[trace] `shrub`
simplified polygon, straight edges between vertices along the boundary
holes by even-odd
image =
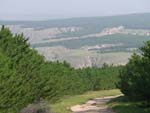
[[[150,102],[150,41],[147,41],[143,47],[138,50],[140,50],[140,54],[136,54],[136,53],[132,55],[131,60],[130,58],[129,62],[121,72],[120,75],[121,80],[118,86],[125,95],[135,100],[138,100]]]
[[[27,108],[22,109],[20,113],[52,113],[52,111],[50,111],[48,104],[45,102],[39,102],[37,103],[31,104],[26,107]]]

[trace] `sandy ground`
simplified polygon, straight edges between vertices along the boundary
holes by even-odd
[[[92,100],[90,100],[84,104],[80,105],[76,105],[71,107],[71,111],[74,113],[115,113],[112,109],[107,106],[106,103],[110,101],[110,100],[119,96],[121,96],[119,95],[117,96],[112,96],[101,98],[96,98]]]

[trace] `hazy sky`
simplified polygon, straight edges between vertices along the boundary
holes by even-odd
[[[150,0],[0,0],[0,20],[6,20],[4,19],[11,20],[41,20],[45,19],[62,18],[78,17],[95,16],[102,16],[113,15],[124,14],[133,13],[150,12]]]

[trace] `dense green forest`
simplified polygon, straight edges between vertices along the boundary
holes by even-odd
[[[30,44],[26,41],[29,41],[21,34],[12,34],[11,31],[3,26],[0,31],[0,113],[18,113],[23,108],[32,103],[38,102],[41,100],[47,100],[53,103],[60,99],[63,95],[72,95],[84,93],[84,92],[105,89],[111,89],[116,88],[116,84],[118,83],[119,79],[119,70],[123,67],[118,67],[105,65],[101,68],[95,68],[97,67],[90,68],[78,69],[76,70],[69,65],[69,64],[64,61],[63,63],[58,62],[53,62],[45,61],[44,57],[38,54],[38,52],[30,47]]]

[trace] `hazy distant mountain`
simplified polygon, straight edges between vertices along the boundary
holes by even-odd
[[[86,26],[95,27],[99,26],[104,27],[108,27],[116,25],[116,26],[121,25],[126,26],[124,27],[135,28],[139,28],[137,27],[144,28],[150,28],[150,22],[149,24],[150,17],[150,13],[140,13],[142,14],[137,14],[121,15],[115,16],[97,17],[87,17],[79,18],[61,19],[52,20],[42,21],[10,21],[2,21],[1,19],[0,24],[8,25],[13,24],[19,24],[23,25],[27,27],[64,27],[73,26],[77,26],[88,27]]]
[[[150,29],[150,21],[149,23],[150,17],[150,13],[145,13],[141,14],[137,14],[121,15],[117,16],[99,17],[88,17],[80,18],[62,19],[55,20],[39,21],[4,21],[0,21],[0,24],[7,25],[23,25],[25,27],[30,27],[38,29],[41,28],[61,27],[72,27],[72,26],[85,28],[87,28],[82,30],[82,33],[80,31],[80,34],[85,34],[94,33],[98,32],[103,29],[107,27],[122,26],[127,27],[125,28],[142,29]],[[73,36],[77,34],[78,33],[74,33]]]

